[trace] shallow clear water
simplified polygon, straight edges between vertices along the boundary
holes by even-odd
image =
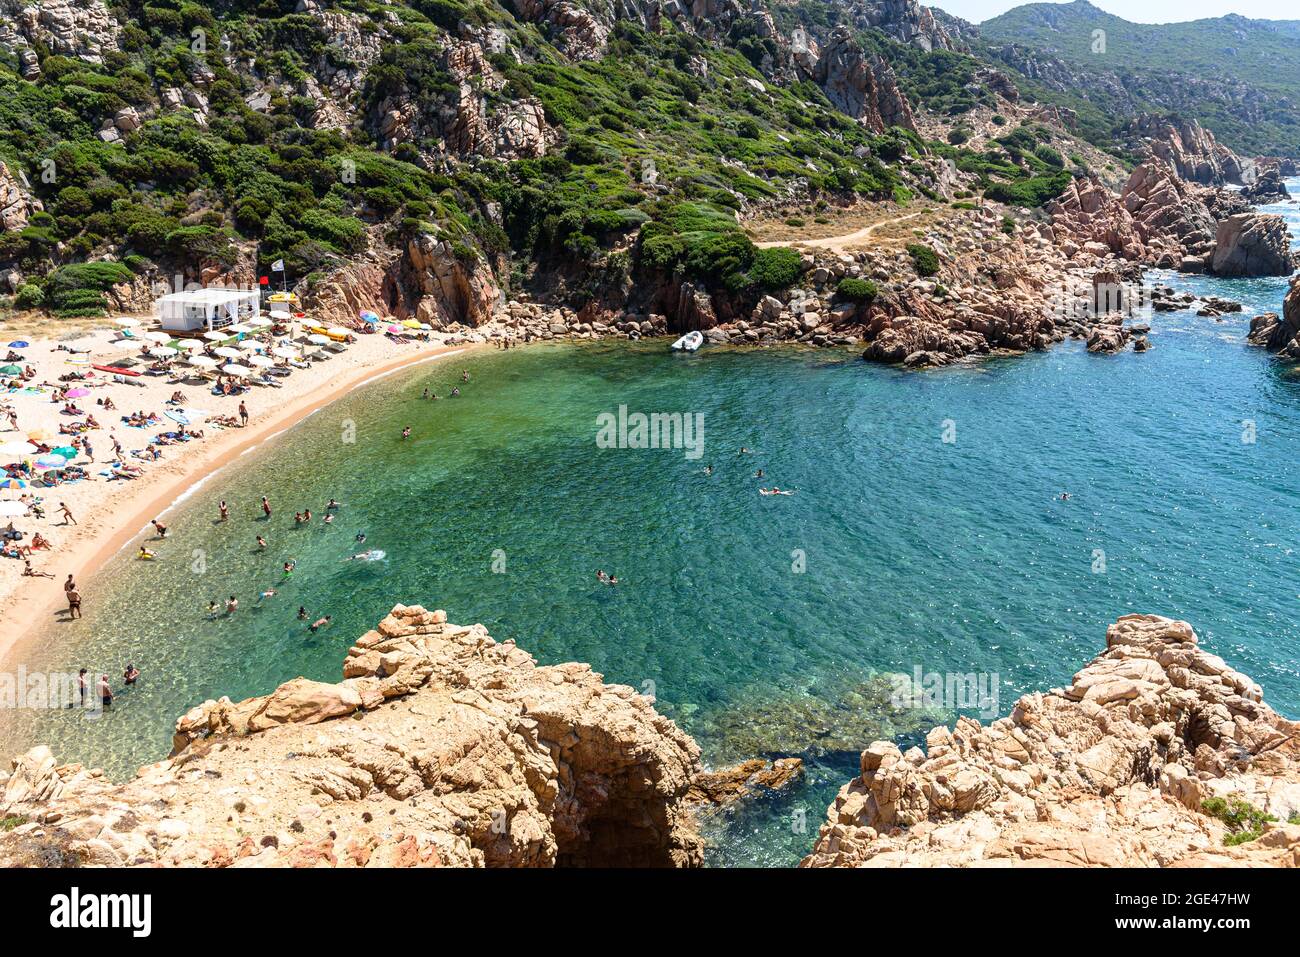
[[[1299,592],[1300,492],[1291,478],[1300,454],[1300,375],[1243,342],[1251,315],[1280,308],[1286,281],[1156,276],[1173,284],[1243,300],[1246,311],[1220,322],[1179,312],[1152,317],[1152,352],[1098,358],[1069,342],[1050,352],[925,373],[869,366],[850,353],[785,349],[669,354],[664,343],[543,346],[443,360],[384,380],[341,400],[213,478],[168,516],[172,529],[155,563],[120,555],[86,591],[86,619],[54,627],[27,667],[120,671],[132,659],[145,677],[104,720],[88,721],[75,712],[23,712],[0,728],[7,750],[46,740],[62,758],[105,766],[119,776],[166,753],[175,716],[206,697],[261,694],[296,674],[337,681],[345,648],[398,601],[446,608],[453,622],[483,621],[497,639],[513,638],[544,662],[585,660],[608,678],[656,694],[660,707],[696,737],[714,766],[761,754],[803,754],[811,760],[808,783],[788,796],[761,802],[710,827],[713,863],[793,864],[808,848],[836,790],[854,772],[857,751],[878,736],[913,742],[952,708],[899,709],[890,705],[886,672],[975,674],[996,688],[1001,715],[1021,692],[1061,685],[1103,645],[1106,625],[1125,612],[1156,612],[1189,619],[1210,648],[1263,684],[1268,701],[1287,715],[1300,716]],[[599,449],[596,417],[623,405],[634,411],[703,413],[705,452],[695,461],[680,450]],[[235,593],[242,604],[236,616],[209,620],[205,605]],[[465,367],[473,374],[459,399],[421,400],[425,386],[445,396]],[[349,563],[359,529],[384,560]],[[299,606],[335,621],[315,636],[294,615]],[[332,528],[320,523],[330,496],[345,503]],[[756,488],[771,482],[798,494],[763,498]],[[598,567],[620,576],[617,588],[595,582]],[[215,522],[219,498],[233,504],[229,523]],[[310,526],[294,528],[295,508],[314,511]],[[258,519],[261,494],[276,506],[269,522]]]

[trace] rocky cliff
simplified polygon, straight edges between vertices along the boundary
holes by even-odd
[[[1127,615],[1107,629],[1106,649],[1074,677],[1069,687],[1022,696],[1009,716],[985,726],[967,717],[929,732],[926,751],[878,741],[861,754],[861,775],[842,788],[804,866],[1300,866],[1300,724],[1282,718],[1263,702],[1260,686],[1201,648],[1189,624],[1153,615]]]
[[[296,678],[264,697],[204,702],[178,720],[172,758],[142,769],[135,780],[121,785],[78,765],[59,765],[46,747],[32,750],[0,776],[0,816],[26,822],[0,833],[0,866],[100,864],[121,866],[697,866],[702,852],[684,801],[700,769],[695,743],[632,688],[605,684],[586,664],[541,667],[511,641],[496,642],[479,626],[448,625],[444,612],[400,605],[350,649],[337,685]]]

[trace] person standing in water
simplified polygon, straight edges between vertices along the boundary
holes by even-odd
[[[81,608],[81,597],[75,587],[66,591],[66,595],[69,607],[69,615],[70,619],[78,619],[82,617]]]
[[[269,519],[272,514],[272,510],[268,498],[264,495],[261,500],[261,507],[265,517]]]
[[[153,519],[152,523],[158,535],[159,539],[165,539],[168,530],[168,526],[157,519]]]
[[[107,710],[111,708],[113,700],[113,694],[109,682],[108,674],[102,674],[98,686],[98,692],[103,710]]]
[[[233,595],[231,595],[226,604],[226,615],[232,615],[238,608],[238,599]]]
[[[410,437],[411,433],[411,427],[408,426],[402,429],[401,438],[405,440]]]
[[[134,685],[140,676],[140,672],[132,663],[128,663],[125,668],[123,678],[127,687]]]
[[[224,499],[219,502],[219,521],[224,522],[228,520],[229,514],[229,508],[227,503]]]

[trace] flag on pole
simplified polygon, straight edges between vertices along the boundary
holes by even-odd
[[[276,261],[272,264],[271,269],[274,272],[284,272],[284,261],[281,259]]]

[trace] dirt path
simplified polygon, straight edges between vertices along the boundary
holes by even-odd
[[[759,248],[771,248],[780,246],[807,247],[831,250],[837,252],[842,252],[851,247],[859,246],[877,230],[882,227],[916,218],[932,210],[924,209],[901,216],[886,219],[843,235],[814,239],[806,239],[767,241],[754,243]]]

